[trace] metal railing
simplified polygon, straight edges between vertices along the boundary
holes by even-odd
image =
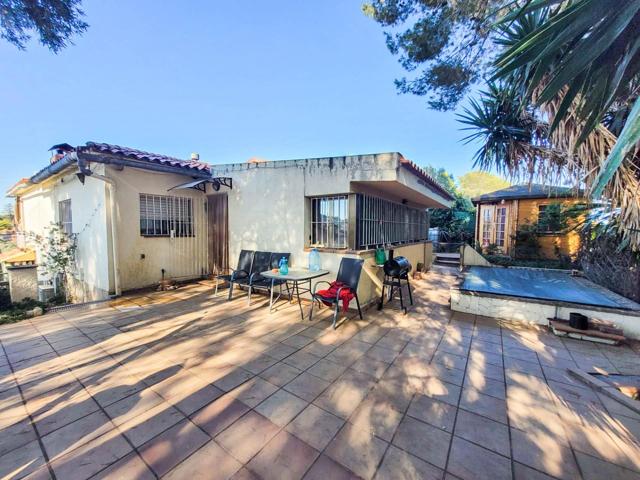
[[[406,205],[359,193],[356,197],[356,249],[363,249],[375,248],[385,245],[398,245],[428,240],[429,220],[427,210],[413,208]]]

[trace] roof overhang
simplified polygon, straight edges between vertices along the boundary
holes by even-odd
[[[6,196],[11,197],[16,197],[20,195],[24,190],[28,188],[30,184],[30,180],[27,178],[23,178],[17,182],[6,191]]]
[[[426,187],[437,195],[438,197],[447,202],[446,208],[450,208],[451,204],[456,199],[423,169],[413,162],[401,156],[399,160],[399,163],[403,170],[410,172],[418,178],[418,183]]]
[[[352,183],[354,190],[359,193],[369,194],[386,198],[399,203],[408,203],[413,206],[419,208],[448,208],[447,204],[443,203],[445,201],[436,199],[427,192],[414,189],[398,181],[357,181]]]

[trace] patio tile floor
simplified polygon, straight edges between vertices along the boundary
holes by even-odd
[[[640,479],[640,416],[568,376],[565,369],[579,364],[640,373],[640,353],[628,347],[610,347],[556,338],[544,330],[478,316],[453,313],[448,309],[448,288],[456,281],[455,272],[437,267],[422,280],[414,282],[416,304],[406,317],[397,309],[366,309],[364,322],[352,316],[333,331],[330,310],[316,311],[313,323],[300,319],[297,305],[282,303],[272,315],[258,296],[250,307],[240,292],[228,303],[225,294],[215,297],[205,281],[170,292],[131,296],[87,309],[63,310],[0,328],[0,478],[106,478],[149,479],[155,478],[314,479],[581,479]]]

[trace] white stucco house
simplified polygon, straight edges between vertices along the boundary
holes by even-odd
[[[77,238],[74,296],[80,301],[101,299],[130,290],[156,285],[163,277],[178,280],[206,277],[235,265],[240,249],[291,252],[291,266],[306,266],[309,249],[320,249],[322,266],[335,274],[341,258],[346,255],[367,259],[359,292],[362,302],[373,300],[380,282],[380,271],[372,266],[374,249],[381,245],[392,245],[398,255],[405,255],[413,263],[430,263],[427,208],[447,208],[453,199],[441,186],[416,165],[398,153],[390,153],[211,165],[200,161],[196,154],[188,161],[109,144],[89,142],[82,146],[56,145],[49,165],[10,188],[8,195],[15,198],[17,223],[22,246],[27,246],[34,233],[43,235],[52,222]],[[42,274],[39,279],[44,285],[47,280]]]

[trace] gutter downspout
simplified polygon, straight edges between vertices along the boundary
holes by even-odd
[[[111,178],[95,173],[89,169],[85,161],[81,157],[77,157],[78,165],[80,172],[87,176],[101,180],[106,183],[106,184],[109,189],[110,205],[111,235],[113,264],[115,296],[121,296],[122,292],[120,282],[119,260],[117,242],[117,221],[115,221],[115,215],[116,211],[115,202],[115,195],[116,189],[115,182]]]

